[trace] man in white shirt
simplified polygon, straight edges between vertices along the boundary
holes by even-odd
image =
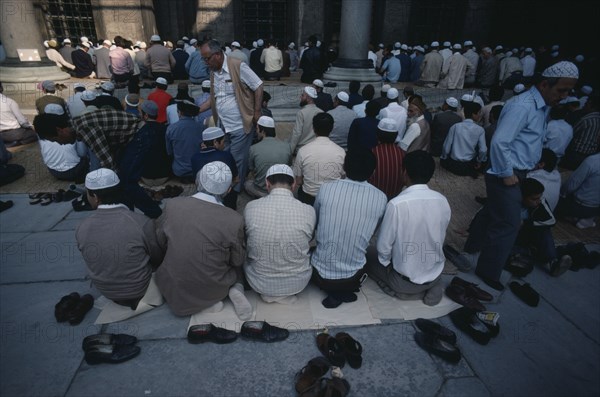
[[[235,41],[231,43],[232,52],[231,52],[228,56],[239,59],[247,64],[249,64],[249,59],[247,55],[241,50],[241,45],[239,42]]]
[[[533,76],[535,69],[536,63],[536,59],[532,56],[533,50],[530,48],[526,48],[524,52],[525,56],[521,58],[521,62],[523,70],[523,77],[529,77]]]
[[[313,236],[316,220],[315,209],[295,199],[292,192],[295,187],[294,173],[288,165],[277,164],[270,167],[266,174],[266,185],[269,195],[248,203],[244,212],[245,229],[247,238],[247,257],[244,267],[246,278],[249,284],[261,297],[265,302],[292,303],[297,299],[295,295],[301,292],[311,280],[312,270],[309,259],[309,243]]]
[[[479,56],[473,47],[473,42],[469,40],[464,42],[464,47],[465,51],[463,55],[471,64],[473,66],[467,73],[465,77],[465,85],[472,86],[475,82],[479,60]]]
[[[378,119],[390,118],[395,120],[398,128],[398,136],[397,141],[402,138],[404,134],[406,129],[407,117],[407,110],[398,103],[399,91],[395,88],[390,88],[387,93],[387,97],[390,102],[387,106],[380,111]]]
[[[388,203],[379,232],[376,250],[370,248],[367,257],[367,272],[380,286],[388,294],[403,300],[422,300],[427,306],[434,306],[441,301],[443,293],[441,275],[445,261],[442,249],[451,215],[451,209],[444,195],[430,189],[427,185],[434,173],[435,164],[431,155],[423,151],[416,151],[408,154],[404,158],[406,189]]]
[[[56,40],[52,40],[54,39],[48,41],[49,48],[46,49],[46,55],[48,59],[56,63],[56,66],[60,68],[64,68],[64,70],[69,70],[71,71],[75,69],[74,65],[66,61],[60,53],[60,52],[56,50],[57,44]]]
[[[274,43],[271,41],[269,41],[266,49],[263,50],[260,58],[260,62],[264,64],[265,72],[265,80],[280,80],[281,74],[281,70],[283,66],[283,58],[281,50],[275,47]]]
[[[34,142],[38,137],[27,119],[22,113],[17,103],[12,99],[4,95],[2,83],[0,81],[0,136],[3,142],[5,142],[7,147],[9,147]]]

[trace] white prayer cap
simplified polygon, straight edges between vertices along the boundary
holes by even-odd
[[[91,90],[87,90],[83,92],[81,96],[81,100],[86,102],[90,102],[96,99],[96,92]]]
[[[117,46],[113,44],[112,44],[109,49],[111,51],[117,48]]]
[[[507,51],[505,54],[507,58],[512,56],[513,54],[513,52],[511,51]]]
[[[461,101],[468,102],[473,102],[478,103],[482,108],[484,105],[484,103],[480,96],[476,95],[469,94],[465,94],[461,97]]]
[[[453,45],[453,49],[458,50],[462,49],[462,48],[461,44],[457,43]]]
[[[158,104],[152,100],[147,100],[143,101],[140,107],[142,111],[150,116],[155,117],[159,116],[158,115]],[[128,96],[131,95],[130,93]]]
[[[216,127],[209,127],[204,130],[202,134],[202,138],[204,142],[210,141],[224,136],[225,135],[224,131],[220,128]]]
[[[135,107],[139,106],[140,102],[139,94],[131,93],[125,96],[125,103],[130,106]],[[148,101],[143,101],[146,102],[154,102],[150,100],[146,100]]]
[[[578,55],[575,57],[575,61],[580,63],[584,61],[585,59],[583,55]]]
[[[198,42],[197,39],[193,38],[192,38],[189,43],[191,45],[193,45],[197,43]]]
[[[439,43],[438,41],[434,41],[431,43],[431,47],[439,47]]]
[[[164,85],[168,85],[168,81],[164,78],[162,77],[160,77],[156,79],[156,83],[159,84]]]
[[[85,182],[85,187],[90,190],[97,190],[104,189],[116,186],[120,183],[120,181],[116,173],[110,169],[104,168],[100,168],[90,172],[86,175]]]
[[[62,44],[69,43],[70,45],[71,41],[69,38],[65,38],[62,43],[64,43]]]
[[[275,128],[275,123],[273,118],[266,116],[262,116],[258,119],[257,124],[259,125],[268,128]]]
[[[324,84],[322,80],[318,79],[314,79],[316,80],[313,80],[312,85],[316,86],[317,87],[324,88]]]
[[[189,38],[187,36],[183,36],[182,39],[184,41],[189,41]]]
[[[90,43],[86,41],[87,42],[82,42],[81,45],[85,47],[90,48],[91,46],[91,44]]]
[[[519,49],[517,48],[513,48],[511,51],[512,53],[516,55],[517,54],[519,53]]]
[[[147,44],[145,42],[141,42],[140,44],[140,48],[142,49],[146,49],[147,48]]]
[[[467,46],[473,46],[473,42],[469,40],[465,41],[463,45],[466,47]]]
[[[105,45],[111,46],[112,44],[113,43],[109,40],[104,40],[103,43]]]
[[[303,44],[305,45],[303,46],[308,47],[309,43],[308,45],[308,41]]]
[[[255,41],[254,40],[252,44],[254,48],[257,48],[257,42]]]
[[[559,104],[563,104],[564,105],[574,103],[579,103],[579,99],[578,98],[573,96],[570,96],[560,101]]]
[[[452,97],[448,97],[445,101],[447,105],[453,108],[457,108],[459,104],[458,100],[456,98]]]
[[[44,113],[49,114],[60,115],[58,116],[64,115],[64,110],[62,106],[58,104],[54,103],[51,103],[46,105],[44,109]]]
[[[398,48],[397,49],[401,48],[401,44],[400,42],[396,42],[394,45],[394,48]]]
[[[406,44],[402,44],[401,47],[401,49],[406,51],[407,49],[408,51],[408,46]]]
[[[258,39],[257,42],[257,44],[259,47],[264,45],[264,41],[262,39]]]
[[[572,78],[579,79],[579,74],[578,69],[573,63],[566,61],[561,61],[551,66],[544,70],[542,74],[543,77],[552,78]]]
[[[86,36],[82,36],[80,39],[81,44],[82,43],[90,41],[89,40]]]
[[[592,93],[593,89],[591,86],[587,85],[586,85],[581,88],[581,92],[586,95],[590,95]]]
[[[304,92],[310,97],[314,99],[318,96],[316,91],[314,87],[309,86],[305,86],[307,87],[304,87]]]
[[[211,86],[210,80],[204,80],[203,82],[202,80],[202,84],[201,87],[204,88],[210,88],[210,84]]]
[[[552,51],[558,51],[559,49],[559,45],[553,45],[551,48]]]
[[[160,42],[162,41],[159,35],[152,35],[150,39],[151,42]]]
[[[380,48],[384,48],[384,44],[383,43],[379,43],[378,46]]]
[[[100,87],[102,90],[111,92],[114,91],[115,87],[115,85],[111,82],[103,82]]]
[[[397,124],[395,120],[391,118],[383,118],[383,119],[379,121],[377,128],[382,131],[389,132],[397,132],[398,130]]]
[[[240,43],[236,41],[235,41],[231,43],[231,46],[234,47],[239,47],[237,48],[241,47]]]
[[[349,101],[349,96],[346,92],[342,91],[341,91],[336,94],[338,95],[336,95],[339,100],[346,103]]]
[[[399,91],[395,88],[390,88],[387,92],[387,98],[392,100],[397,99],[399,95]]]
[[[551,56],[554,58],[558,57],[559,53],[558,51],[553,51],[555,52],[551,52]]]
[[[492,49],[489,47],[484,47],[482,50],[483,52],[488,53],[492,53]]]
[[[47,40],[46,39],[43,43],[44,47],[49,48],[49,41]]]
[[[514,86],[513,91],[515,94],[519,94],[525,90],[525,86],[522,84],[518,84]]]
[[[320,47],[321,45],[321,41],[317,40],[316,45],[316,47]]]
[[[196,182],[199,188],[202,187],[209,193],[217,195],[221,195],[227,192],[231,185],[232,179],[232,173],[228,166],[224,163],[219,161],[215,161],[205,165],[198,173],[196,178]]]
[[[503,50],[503,46],[502,45],[498,45],[495,47],[495,51]]]
[[[392,88],[391,85],[387,84],[385,84],[381,87],[381,91],[386,93]]]
[[[288,165],[284,164],[276,164],[271,166],[268,170],[266,174],[266,178],[271,177],[269,176],[280,174],[287,175],[293,178],[294,178],[294,174],[292,170]]]
[[[443,42],[443,46],[446,47],[450,47],[451,45],[452,44],[448,41],[444,41],[446,42]]]
[[[527,53],[531,53],[533,52],[532,48],[529,48],[529,47],[525,49],[524,52]]]
[[[423,47],[421,46],[418,46],[414,47],[414,50],[417,51],[424,53],[425,51]]]
[[[295,47],[295,43],[293,42],[291,42],[288,46],[288,48],[294,48]]]

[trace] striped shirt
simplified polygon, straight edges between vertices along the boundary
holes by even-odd
[[[575,124],[573,135],[573,139],[571,145],[571,149],[578,153],[586,155],[594,154],[600,151],[600,112],[596,111],[588,114]]]
[[[382,218],[385,211],[387,200],[383,193],[366,182],[359,182],[348,179],[340,179],[322,185],[317,196],[314,206],[317,214],[318,223],[316,235],[317,246],[311,258],[311,263],[322,278],[331,280],[345,279],[354,276],[366,263],[365,255],[369,242]]]
[[[375,171],[369,180],[371,184],[386,194],[388,200],[390,200],[401,192],[403,185],[403,163],[404,153],[395,143],[381,143],[373,149],[377,162]]]

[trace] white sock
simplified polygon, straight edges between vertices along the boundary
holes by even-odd
[[[279,297],[265,295],[261,295],[261,297],[265,303],[277,303],[291,305],[289,304],[294,304],[298,299],[296,295],[286,296],[277,296]]]
[[[241,283],[235,283],[229,290],[229,297],[232,302],[237,315],[240,319],[246,321],[252,319],[253,309],[250,303],[245,296],[243,286]]]
[[[218,313],[218,312],[222,311],[223,307],[224,306],[222,301],[218,301],[218,302],[211,306],[201,311],[201,313]]]

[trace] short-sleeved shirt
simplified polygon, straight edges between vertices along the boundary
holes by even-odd
[[[290,164],[291,160],[291,150],[288,143],[281,141],[274,137],[265,137],[262,141],[250,147],[249,162],[249,169],[254,171],[254,185],[263,191],[266,191],[265,177],[268,170],[273,164]]]
[[[316,196],[321,185],[328,181],[341,178],[344,174],[343,167],[345,156],[345,151],[339,146],[326,137],[318,136],[299,150],[294,163],[294,175],[303,177],[303,184],[302,189],[307,195]]]

